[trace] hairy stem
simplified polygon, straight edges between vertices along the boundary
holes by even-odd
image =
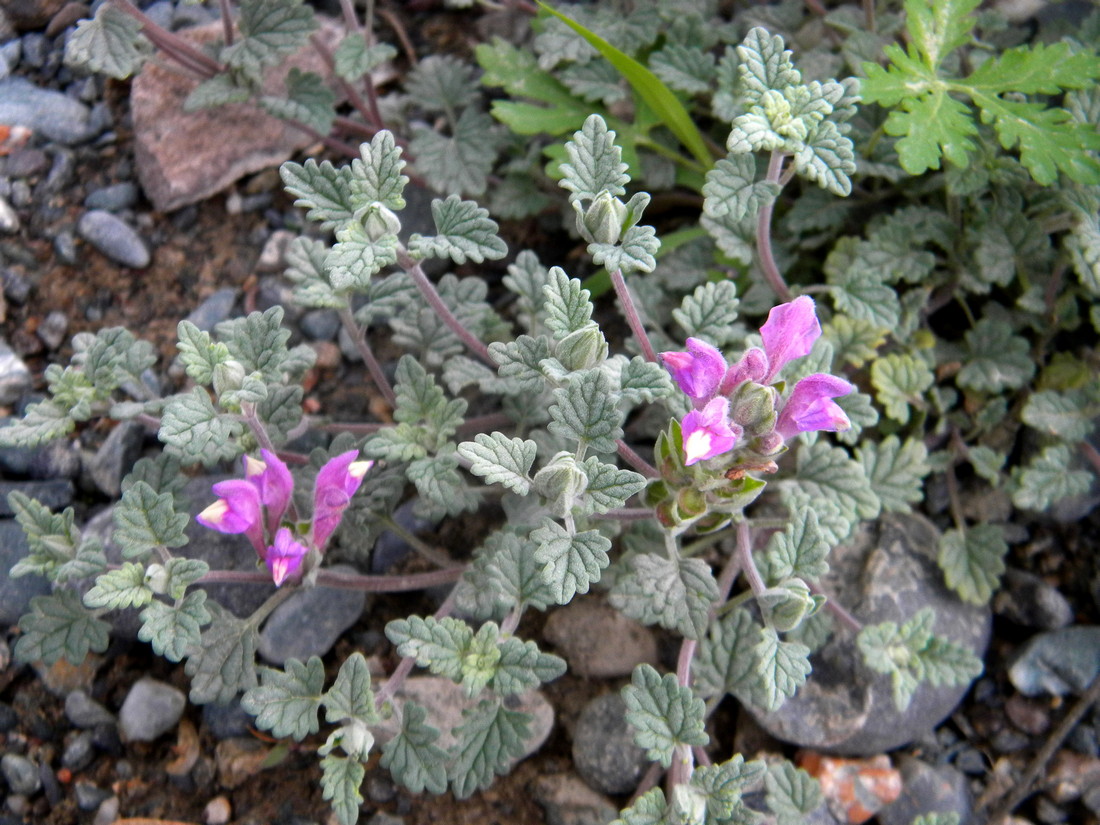
[[[327,570],[318,571],[315,585],[332,589],[384,593],[415,591],[456,582],[466,570],[464,565],[423,573],[373,576],[360,574],[343,573]],[[211,570],[196,583],[271,584],[271,577],[269,573],[257,571]]]
[[[660,475],[657,469],[650,464],[621,439],[616,440],[616,449],[620,457],[629,464],[637,471],[648,478],[658,478]]]
[[[755,564],[752,551],[752,538],[751,529],[747,521],[742,520],[737,527],[737,555],[741,570],[744,574],[754,595],[758,595],[764,592],[767,588]]]
[[[398,247],[398,263],[410,277],[432,309],[438,314],[448,328],[476,355],[487,364],[496,366],[489,354],[488,347],[460,322],[444,302],[433,284],[424,272],[419,262],[412,258],[404,247]]]
[[[372,107],[364,100],[355,87],[342,77],[336,75],[334,59],[331,50],[315,32],[309,38],[312,46],[325,64],[327,69],[332,73],[341,89],[351,104],[362,116],[374,126],[375,130],[382,128],[382,121],[377,109],[377,104]]]
[[[111,0],[118,9],[138,20],[142,26],[142,33],[159,48],[182,65],[194,71],[198,71],[204,78],[209,78],[225,70],[224,66],[181,37],[163,28],[157,24],[129,0]]]
[[[229,0],[220,0],[220,13],[223,29],[223,35],[226,47],[234,44],[234,36],[233,25]]]
[[[394,696],[404,682],[415,665],[415,657],[404,657],[388,680],[381,687],[377,692],[375,698],[375,704],[377,709],[381,710],[384,704]],[[455,592],[453,588],[451,592],[433,615],[437,619],[441,619],[449,615],[453,610],[455,598]]]
[[[621,270],[617,269],[613,272],[609,272],[611,281],[632,332],[638,341],[647,360],[651,362],[657,362],[657,357],[644,326],[641,316],[623,276]]]
[[[845,608],[831,597],[826,594],[818,584],[809,581],[808,586],[811,592],[817,595],[825,596],[826,601],[824,606],[829,612],[851,631],[857,634],[861,632],[863,628],[863,624],[857,619]]]
[[[353,0],[340,0],[340,6],[343,19],[346,26],[351,32],[357,32],[362,30],[354,8]]]
[[[396,407],[396,395],[381,366],[375,357],[367,339],[365,331],[355,320],[350,303],[339,309],[338,314],[342,325],[353,341],[376,387],[383,396],[391,408]]]
[[[1080,450],[1084,456],[1092,465],[1097,472],[1100,473],[1100,452],[1091,444],[1087,441],[1082,441],[1079,445]]]
[[[776,198],[761,208],[758,218],[756,233],[756,240],[761,269],[767,282],[782,302],[792,301],[792,295],[779,270],[773,256],[771,240],[771,222]],[[780,180],[784,158],[780,151],[772,151],[765,181],[778,184]]]

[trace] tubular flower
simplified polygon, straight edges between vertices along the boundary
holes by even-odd
[[[733,449],[742,432],[741,427],[729,421],[730,402],[725,398],[714,398],[700,410],[693,410],[685,416],[682,422],[682,443],[685,456],[685,464],[690,465],[725,453]]]
[[[212,487],[212,492],[220,498],[195,517],[200,524],[219,532],[230,534],[245,534],[262,559],[265,552],[261,514],[261,499],[259,490],[250,480],[232,479],[216,483]]]
[[[851,424],[843,410],[831,399],[849,394],[854,388],[846,380],[826,374],[819,373],[808,376],[797,383],[783,406],[774,430],[786,440],[801,432],[820,431],[840,432],[849,429]]]
[[[267,548],[264,561],[271,573],[275,586],[280,586],[289,579],[295,577],[300,573],[303,561],[308,552],[307,548],[295,540],[289,528],[282,527],[277,531],[273,545]]]
[[[769,367],[761,383],[770,383],[787,363],[810,353],[814,343],[821,334],[821,328],[816,316],[814,300],[806,296],[800,296],[792,301],[775,307],[770,311],[768,319],[760,330]]]
[[[726,359],[716,348],[701,340],[689,337],[686,342],[687,352],[665,352],[660,356],[664,364],[681,390],[701,406],[710,400],[718,389],[727,371]]]
[[[267,511],[267,528],[270,535],[274,535],[283,519],[289,504],[293,489],[293,479],[289,470],[283,461],[266,449],[261,449],[262,462],[246,455],[243,459],[246,479],[256,486],[262,503]]]
[[[322,551],[331,534],[336,529],[351,498],[358,489],[366,472],[373,466],[374,461],[356,461],[358,450],[352,450],[330,459],[319,471],[316,479],[314,493],[313,540],[316,547]]]

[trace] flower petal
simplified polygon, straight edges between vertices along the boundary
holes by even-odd
[[[775,307],[771,311],[767,320],[760,330],[769,364],[763,383],[770,383],[787,363],[810,353],[814,343],[821,334],[813,299],[807,296],[800,296],[792,301]]]
[[[281,528],[277,531],[274,544],[267,548],[264,561],[271,572],[274,583],[279,586],[289,579],[296,576],[300,572],[304,559],[308,552],[306,547],[294,539],[291,531],[287,528]]]
[[[741,434],[741,428],[729,421],[729,399],[719,397],[712,400],[700,410],[694,410],[686,415],[682,421],[682,445],[685,456],[685,464],[690,465],[725,453],[732,450]]]
[[[331,458],[319,471],[316,479],[314,493],[313,537],[316,548],[323,550],[325,543],[339,524],[344,511],[361,484],[365,474],[373,465],[374,461],[356,461],[359,453],[356,449]]]
[[[691,398],[698,401],[708,400],[713,396],[726,373],[727,366],[725,358],[719,350],[702,340],[689,337],[686,342],[687,352],[668,352],[660,354],[661,359],[682,391]]]
[[[805,377],[795,385],[778,418],[775,430],[786,440],[801,432],[820,431],[838,432],[849,429],[851,425],[845,413],[831,399],[849,394],[855,388],[843,379],[826,374],[819,373]]]

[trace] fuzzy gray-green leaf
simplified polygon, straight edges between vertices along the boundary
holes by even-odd
[[[765,776],[766,800],[767,806],[776,816],[777,825],[799,825],[806,821],[807,817],[821,805],[823,797],[820,785],[810,774],[785,761],[770,766]]]
[[[447,782],[446,762],[448,753],[434,743],[439,737],[439,731],[425,723],[426,709],[409,700],[402,708],[401,727],[397,735],[382,747],[381,767],[390,771],[395,781],[417,794],[426,790],[434,794],[441,794],[446,790]]]
[[[607,128],[606,122],[598,115],[593,114],[586,119],[582,129],[575,133],[572,140],[566,143],[566,151],[570,162],[561,165],[563,177],[560,185],[570,192],[570,201],[592,200],[603,190],[617,197],[625,194],[625,185],[630,179],[627,165],[623,162],[621,149],[615,144],[615,133]]]
[[[987,604],[998,585],[1005,568],[1004,557],[1009,549],[1000,526],[991,524],[982,524],[960,530],[956,529],[949,530],[941,536],[939,543],[938,564],[944,572],[947,585],[958,593],[963,600],[973,604],[982,605]]]
[[[65,43],[65,63],[69,66],[77,66],[87,71],[101,73],[120,80],[126,79],[138,71],[151,50],[149,41],[141,34],[142,25],[135,17],[110,4],[103,4],[97,10],[94,19],[80,21]]]
[[[140,614],[142,625],[138,632],[138,639],[150,643],[155,653],[173,662],[179,662],[187,655],[188,651],[199,644],[201,637],[201,628],[210,622],[212,617],[206,606],[207,593],[200,589],[189,593],[174,606],[160,601],[152,601]]]
[[[645,624],[658,624],[688,639],[699,640],[707,630],[709,612],[719,593],[717,584],[709,565],[701,559],[681,559],[676,561],[655,553],[644,553],[631,556],[628,561],[628,571],[617,576],[609,602],[624,614]]]
[[[365,775],[365,769],[357,758],[344,757],[329,753],[321,759],[323,799],[330,801],[340,825],[355,825],[359,815],[359,807],[363,801],[359,789]]]
[[[147,483],[139,481],[127,489],[114,511],[115,530],[112,538],[122,547],[124,557],[134,558],[143,556],[157,546],[175,547],[184,545],[189,541],[183,531],[190,517],[185,513],[177,513],[174,508],[174,496],[170,493],[159,494]]]
[[[277,738],[291,737],[298,741],[319,730],[318,713],[324,681],[324,669],[320,659],[314,655],[304,664],[296,659],[287,659],[283,670],[263,667],[260,672],[261,684],[246,691],[241,701],[241,707],[256,717],[256,727],[269,731]]]
[[[495,221],[488,217],[488,211],[480,207],[474,201],[464,201],[457,195],[451,195],[445,200],[433,200],[432,211],[438,235],[432,236],[413,235],[409,242],[409,251],[422,257],[430,256],[448,258],[463,265],[468,259],[481,264],[485,259],[496,260],[506,255],[507,247],[497,234],[498,227]]]
[[[923,479],[932,470],[927,462],[928,450],[920,440],[909,438],[903,444],[896,435],[891,435],[879,443],[864,441],[856,452],[857,457],[862,464],[866,475],[880,500],[884,511],[908,512],[913,504],[923,500]]]
[[[710,741],[704,729],[705,706],[702,699],[695,696],[691,688],[679,685],[674,674],[667,674],[663,677],[651,666],[642,663],[633,670],[631,684],[623,688],[622,696],[627,707],[626,719],[635,730],[634,740],[638,746],[646,749],[648,758],[658,761],[667,768],[671,763],[676,745],[703,746]]]
[[[602,371],[591,370],[570,375],[566,386],[554,391],[554,403],[550,409],[551,421],[547,428],[556,435],[581,442],[600,454],[615,452],[616,440],[622,437],[622,414],[617,405],[610,381]]]
[[[72,590],[66,588],[49,595],[33,597],[30,602],[30,611],[21,618],[19,624],[22,633],[16,642],[13,653],[17,662],[27,663],[40,660],[48,667],[63,657],[73,665],[81,665],[89,651],[101,653],[107,649],[110,626],[96,617],[81,604],[80,597]]]
[[[85,606],[93,609],[104,608],[111,610],[143,606],[151,601],[154,594],[145,581],[145,567],[141,564],[126,562],[118,568],[104,573],[97,578],[94,586],[85,594],[83,599]]]
[[[474,441],[460,444],[457,452],[470,463],[470,472],[485,479],[486,483],[499,484],[521,495],[526,495],[530,488],[529,472],[534,461],[537,445],[529,439],[511,438],[498,431],[491,434],[482,433],[475,436]]]
[[[524,713],[509,710],[498,702],[482,701],[478,706],[463,713],[463,723],[455,729],[457,741],[451,752],[454,760],[448,770],[453,792],[458,799],[466,799],[476,790],[488,787],[494,776],[504,774],[511,763],[522,755],[524,741],[528,735],[530,716]]]
[[[609,563],[608,551],[611,547],[611,541],[594,529],[573,535],[551,519],[545,518],[541,527],[532,532],[531,539],[538,543],[534,556],[535,560],[543,565],[543,577],[557,603],[566,604],[577,594],[587,593],[591,584],[599,581],[603,570]]]
[[[209,606],[212,622],[209,628],[202,634],[200,644],[189,650],[185,671],[191,679],[190,700],[193,704],[228,703],[238,692],[248,690],[257,684],[255,657],[258,634],[254,625],[247,620],[237,618],[213,601]]]

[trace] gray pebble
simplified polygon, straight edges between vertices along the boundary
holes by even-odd
[[[28,178],[44,173],[50,166],[50,159],[43,150],[36,148],[25,148],[12,153],[7,157],[5,167],[6,176],[12,178]]]
[[[79,255],[77,247],[76,238],[74,232],[68,228],[58,230],[54,238],[53,245],[54,251],[59,261],[65,265],[74,266],[79,262]]]
[[[117,723],[113,714],[102,705],[94,700],[84,690],[75,690],[66,695],[64,708],[66,717],[75,726],[82,729],[92,729],[99,725],[113,725]]]
[[[145,435],[145,426],[136,421],[122,421],[114,428],[88,464],[89,475],[99,489],[112,498],[120,497],[123,477],[129,472],[140,457]]]
[[[30,371],[26,364],[10,347],[7,343],[0,339],[0,405],[13,405],[30,387],[32,379]]]
[[[90,122],[90,110],[82,103],[60,92],[40,88],[21,77],[10,77],[0,81],[0,122],[26,126],[49,140],[68,145],[80,143],[94,137],[95,132]],[[24,57],[26,57],[27,44],[24,39]]]
[[[202,718],[203,724],[213,737],[219,741],[239,737],[247,737],[251,728],[255,723],[254,717],[241,707],[238,697],[225,704],[208,703],[202,706]]]
[[[366,594],[358,591],[340,590],[317,587],[298,591],[275,609],[261,631],[257,648],[261,656],[270,662],[282,665],[291,657],[305,662],[311,655],[324,656],[342,634],[358,620],[366,604]],[[355,572],[352,568],[338,565],[329,569],[336,571]]]
[[[62,766],[74,772],[79,772],[90,766],[95,757],[95,747],[91,731],[84,730],[78,733],[67,743],[62,753],[61,762]],[[84,810],[90,810],[94,808]]]
[[[37,447],[29,448],[24,447],[0,448],[0,470],[9,475],[24,476],[34,479],[53,479],[76,478],[81,469],[81,459],[79,451],[71,440],[58,439]],[[3,416],[0,420],[0,427],[5,426],[15,419]]]
[[[93,190],[86,198],[83,204],[90,209],[98,209],[115,212],[132,207],[137,202],[138,194],[136,185],[129,180]]]
[[[148,266],[151,260],[150,253],[145,243],[133,228],[112,213],[102,210],[92,210],[85,213],[80,219],[77,225],[77,233],[110,259],[125,266],[140,269]]]
[[[18,723],[19,719],[18,715],[12,706],[4,702],[0,702],[0,733],[6,734],[14,730]]]
[[[12,183],[10,197],[11,203],[18,208],[25,208],[31,206],[33,202],[33,193],[27,181],[23,180],[17,180]]]
[[[68,316],[60,310],[53,310],[46,315],[39,324],[36,330],[36,334],[49,349],[57,349],[64,343],[68,327]]]
[[[202,25],[220,18],[219,9],[215,6],[205,6],[192,3],[180,3],[174,9],[172,21],[172,29],[177,30]]]
[[[9,572],[16,562],[24,558],[29,551],[29,545],[22,527],[12,519],[2,519],[0,523],[0,626],[10,626],[16,624],[21,616],[27,611],[30,601],[33,597],[50,593],[51,585],[43,576],[25,576],[11,579]]]
[[[24,756],[16,754],[6,754],[0,761],[0,769],[9,787],[13,793],[27,796],[31,796],[41,788],[41,780],[37,766]]]
[[[22,42],[18,39],[12,39],[0,47],[0,79],[7,78],[21,60],[22,48]]]
[[[74,168],[74,160],[71,152],[62,149],[55,152],[50,170],[38,188],[40,196],[45,195],[54,195],[62,191],[69,183],[73,176]]]
[[[1083,693],[1100,670],[1100,626],[1074,626],[1039,634],[1026,643],[1009,669],[1009,679],[1020,692],[1029,697],[1047,693],[1058,696]]]
[[[32,285],[29,279],[16,269],[5,267],[0,272],[0,281],[2,281],[4,295],[9,302],[20,305],[24,304],[30,296]]]
[[[95,816],[92,821],[92,825],[112,825],[118,817],[120,802],[117,796],[112,795],[103,801],[96,810]]]
[[[236,289],[227,287],[217,290],[209,296],[195,309],[185,319],[196,325],[201,331],[213,331],[217,324],[229,318],[237,299],[238,293]]]
[[[1003,588],[994,599],[994,611],[1019,625],[1046,630],[1053,630],[1067,626],[1074,620],[1073,608],[1065,597],[1056,588],[1037,576],[1021,570],[1011,568],[1006,571],[1003,581]]]
[[[335,338],[341,327],[341,323],[337,311],[330,309],[315,309],[305,313],[298,322],[304,336],[310,340],[319,341],[330,341]]]
[[[898,798],[877,813],[879,825],[910,825],[916,817],[926,814],[958,814],[960,825],[970,825],[973,819],[973,804],[967,778],[949,765],[933,766],[913,757],[903,757],[900,765],[903,781],[903,790]]]
[[[111,797],[111,793],[108,791],[88,782],[77,782],[74,787],[74,795],[78,808],[83,811],[96,811],[104,801]]]
[[[5,198],[0,198],[0,232],[7,234],[15,234],[21,229],[21,223],[19,217],[12,205]]]
[[[145,10],[145,14],[157,25],[165,29],[171,29],[174,12],[174,4],[168,0],[158,0],[158,2],[153,3]]]
[[[186,696],[175,687],[151,678],[143,678],[134,684],[128,693],[119,712],[119,730],[123,741],[153,741],[174,728],[181,718],[186,705]]]
[[[590,786],[602,792],[612,794],[628,793],[636,787],[647,765],[646,752],[635,744],[633,730],[625,719],[626,707],[619,693],[610,693],[598,697],[589,702],[577,719],[573,740],[573,757],[576,770]]]
[[[49,50],[49,43],[44,34],[37,32],[31,32],[24,35],[22,39],[22,63],[33,68],[42,68],[46,63]]]

